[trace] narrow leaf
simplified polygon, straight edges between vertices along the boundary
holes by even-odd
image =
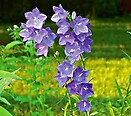
[[[1,101],[8,105],[12,105],[5,99],[6,98],[0,97],[0,101]]]
[[[131,32],[127,31],[127,33],[131,34]]]
[[[9,50],[10,49],[16,45],[23,44],[23,42],[19,41],[12,41],[12,42],[8,44],[5,46],[5,50]]]
[[[116,87],[120,98],[123,99],[122,92],[120,87],[116,79],[115,78]]]
[[[22,79],[20,77],[16,75],[11,73],[12,72],[8,72],[6,71],[0,70],[0,93],[4,90],[5,86],[6,86],[14,79]]]
[[[130,57],[126,52],[122,50],[123,53],[130,59],[131,59],[131,55]]]
[[[96,112],[91,113],[90,116],[96,116],[94,115],[98,114],[97,110]]]

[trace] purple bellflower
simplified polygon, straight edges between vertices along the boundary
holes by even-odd
[[[53,43],[55,38],[56,38],[56,36],[51,30],[48,26],[45,30],[44,36],[42,36],[43,38],[42,38],[40,43],[36,43],[35,46],[36,50],[37,48],[37,53],[38,55],[42,55],[47,56],[48,51],[48,47],[51,47]],[[39,32],[39,34],[40,34],[40,33]],[[38,39],[39,39],[39,38],[38,37]],[[37,42],[37,41],[36,40],[36,42]],[[40,36],[40,37],[41,37],[41,36]]]
[[[91,104],[86,100],[82,100],[78,103],[77,104],[77,105],[79,109],[80,113],[81,112],[85,111],[90,112]]]
[[[67,14],[66,9],[65,11],[60,3],[59,7],[53,6],[53,10],[55,13],[51,18],[52,21],[54,22],[58,22],[60,20],[64,19],[65,20],[67,16]]]
[[[82,18],[81,16],[77,16],[72,22],[71,26],[74,31],[76,35],[78,35],[82,33],[88,33],[89,31],[88,27],[87,26],[89,20],[86,18]]]
[[[67,90],[69,91],[70,95],[75,94],[77,94],[77,90],[78,86],[74,81],[72,81],[66,85]]]
[[[64,35],[70,28],[70,24],[65,20],[59,20],[61,21],[57,22],[57,24],[59,27],[57,31],[57,34],[61,34]]]
[[[82,84],[78,84],[77,90],[77,94],[84,100],[86,100],[88,96],[90,96],[94,95],[94,93],[92,89],[92,84],[86,83],[80,83]]]
[[[83,42],[79,41],[78,42],[80,47],[83,52],[85,52],[90,53],[91,51],[91,45],[93,41],[92,39],[88,38],[86,38]]]
[[[42,41],[41,43],[37,43],[36,42],[35,47],[37,50],[37,55],[44,55],[46,58],[48,51],[48,46],[47,46],[43,44],[42,45]]]
[[[41,29],[44,23],[47,18],[48,17],[44,14],[40,13],[39,9],[37,8],[36,8],[31,11],[33,12],[29,12],[25,13],[25,18],[27,19],[26,26],[29,27],[33,27],[37,29]]]
[[[23,23],[21,24],[23,29],[22,29],[19,34],[22,38],[23,36],[23,41],[32,40],[33,40],[32,33],[33,35],[34,29],[35,28],[30,27],[32,28],[28,28],[27,29],[26,24]]]
[[[72,62],[74,62],[78,60],[79,60],[80,56],[83,52],[80,48],[77,42],[72,43],[74,44],[68,43],[66,43],[65,49],[65,53]]]
[[[73,67],[74,69],[73,65],[74,64],[72,64],[66,60],[64,60],[63,63],[58,66],[57,69],[60,74],[61,77],[68,77],[66,76],[71,77],[73,76]]]
[[[73,80],[74,80],[76,84],[85,83],[87,83],[87,77],[89,73],[89,71],[83,70],[79,65],[75,70],[73,74]]]
[[[74,33],[72,32],[68,32],[65,34],[60,36],[59,43],[61,45],[66,45],[67,42],[71,44],[73,44],[75,40]]]
[[[46,30],[47,29],[42,28],[40,29],[35,29],[32,35],[33,40],[38,43],[42,43],[41,42],[43,39],[48,33]]]
[[[64,60],[62,64],[58,65],[57,69],[58,71],[58,75],[54,78],[59,82],[59,86],[62,87],[69,79],[69,78],[73,76],[73,71],[74,67],[73,64],[72,64],[66,60]]]

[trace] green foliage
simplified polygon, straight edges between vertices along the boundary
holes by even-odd
[[[1,106],[0,107],[0,115],[3,116],[14,116],[10,114],[6,109]]]
[[[3,90],[4,90],[5,86],[7,86],[14,78],[14,80],[17,79],[22,79],[20,77],[12,73],[5,71],[0,70],[0,95]]]
[[[12,41],[12,42],[6,45],[5,50],[8,50],[12,48],[17,45],[23,44],[23,42],[19,41]]]
[[[2,92],[6,86],[10,83],[12,83],[10,82],[14,79],[22,79],[20,77],[14,74],[16,71],[12,73],[5,71],[0,70],[0,95],[1,95]],[[1,106],[0,107],[0,114],[3,116],[12,116],[6,109]],[[7,105],[11,105],[5,98],[0,96],[0,100],[1,101],[7,104]]]

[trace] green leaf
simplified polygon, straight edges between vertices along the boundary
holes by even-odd
[[[6,98],[0,97],[0,101],[1,101],[8,105],[12,105],[5,99]]]
[[[26,96],[19,96],[15,98],[15,101],[20,101],[20,104],[27,102],[29,102],[29,98]]]
[[[130,84],[131,82],[131,75],[130,73],[129,82]]]
[[[13,72],[3,71],[5,70],[0,70],[0,79],[5,78],[18,79],[23,79],[15,74],[13,73],[19,70],[18,68],[17,70]]]
[[[131,34],[131,32],[127,31],[127,33]]]
[[[91,112],[90,116],[93,116],[99,113],[97,111],[92,113]]]
[[[5,46],[5,50],[9,50],[10,49],[16,45],[23,44],[23,42],[19,41],[12,41],[12,42],[8,44]]]
[[[48,115],[49,116],[54,116],[54,112],[53,112],[51,107],[47,109],[46,112]]]
[[[116,79],[115,80],[116,86],[119,96],[121,99],[122,101],[123,97],[122,93],[121,88],[118,83]]]
[[[131,61],[131,56],[126,53],[126,52],[122,50],[122,51]]]
[[[5,86],[6,86],[14,79],[22,79],[20,77],[10,72],[5,71],[1,70],[0,71],[0,95],[3,90],[4,90]]]
[[[110,114],[111,116],[115,116],[114,112],[112,108],[112,107],[109,108]]]
[[[6,109],[1,106],[0,107],[0,115],[3,116],[14,116],[6,110]]]
[[[127,93],[128,95],[129,97],[131,94],[131,90]]]

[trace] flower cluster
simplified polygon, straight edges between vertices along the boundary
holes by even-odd
[[[55,24],[59,27],[57,31],[57,35],[58,35],[60,39],[59,40],[59,44],[64,46],[65,47],[65,51],[66,57],[67,55],[70,60],[70,61],[74,62],[78,60],[79,60],[81,54],[85,52],[91,52],[91,48],[90,46],[93,41],[93,40],[88,37],[92,35],[92,33],[90,29],[90,24],[88,19],[87,18],[83,18],[80,16],[76,16],[76,13],[74,12],[73,11],[72,16],[66,11],[63,9],[61,5],[59,5],[59,7],[54,6],[53,9],[55,13],[52,17],[51,20],[57,23]]]
[[[23,41],[27,41],[31,40],[35,41],[36,45],[35,43],[35,48],[37,49],[37,53],[38,55],[42,55],[47,56],[48,50],[48,48],[52,46],[53,42],[56,37],[56,33],[55,35],[51,30],[50,27],[45,28],[44,30],[43,25],[44,24],[46,19],[47,19],[47,16],[45,14],[39,13],[41,12],[37,9],[39,8],[36,8],[31,11],[33,12],[29,12],[25,13],[25,17],[27,20],[27,22],[26,23],[22,23],[22,29],[19,34],[22,38],[23,36]]]
[[[92,33],[90,29],[90,24],[88,19],[87,18],[83,18],[80,16],[76,16],[76,13],[74,12],[73,11],[72,16],[65,10],[63,8],[60,3],[59,7],[54,6],[53,9],[55,13],[51,18],[51,20],[55,22],[58,27],[57,34],[59,37],[59,44],[64,46],[65,48],[65,55],[68,57],[69,61],[65,60],[64,60],[62,64],[58,65],[57,69],[58,73],[56,77],[55,78],[59,83],[59,85],[60,87],[65,86],[69,92],[71,94],[69,95],[75,94],[79,95],[81,97],[81,101],[78,103],[77,104],[78,107],[80,112],[85,111],[90,111],[91,104],[88,102],[87,97],[93,95],[94,93],[92,89],[92,84],[89,84],[87,78],[89,71],[84,70],[83,68],[79,66],[75,69],[74,68],[75,62],[79,60],[81,55],[85,52],[91,52],[91,48],[90,46],[93,41],[93,40],[88,37],[92,35]]]
[[[53,6],[53,10],[55,13],[51,18],[52,21],[55,22],[58,27],[57,33],[55,34],[51,31],[50,27],[44,28],[42,27],[47,17],[45,14],[40,13],[40,11],[36,8],[31,11],[33,12],[29,12],[25,13],[25,17],[28,21],[26,23],[22,23],[22,29],[19,34],[22,38],[23,36],[23,41],[27,41],[31,40],[35,41],[35,47],[37,50],[37,54],[47,56],[49,46],[50,47],[51,47],[57,35],[59,38],[59,44],[63,46],[64,46],[65,54],[67,56],[68,60],[64,60],[63,63],[58,65],[57,69],[58,73],[55,77],[55,79],[59,82],[59,86],[61,87],[65,86],[70,94],[70,95],[75,94],[79,95],[81,99],[81,100],[77,105],[79,109],[80,112],[85,111],[90,111],[91,104],[90,104],[87,99],[89,95],[90,96],[94,94],[93,90],[92,89],[92,84],[89,84],[87,77],[89,73],[90,72],[86,70],[79,66],[75,69],[75,62],[79,60],[81,55],[85,52],[89,53],[90,51],[91,53],[91,49],[90,45],[92,44],[93,40],[88,37],[92,35],[92,33],[90,29],[90,24],[88,19],[87,18],[83,18],[80,16],[76,16],[76,15],[75,11],[74,13],[73,11],[71,16],[67,11],[63,9],[62,5],[60,3],[59,7]]]
[[[62,64],[58,65],[57,69],[58,71],[58,73],[56,77],[55,78],[59,83],[59,85],[60,87],[65,86],[69,92],[71,94],[69,95],[75,94],[79,95],[81,98],[82,100],[76,105],[79,107],[79,111],[81,112],[86,110],[87,111],[89,112],[90,110],[91,104],[87,101],[87,97],[93,95],[94,93],[92,89],[92,84],[89,84],[87,78],[87,77],[89,73],[90,72],[85,70],[79,66],[74,70],[74,65],[68,61],[66,60],[64,60]]]

